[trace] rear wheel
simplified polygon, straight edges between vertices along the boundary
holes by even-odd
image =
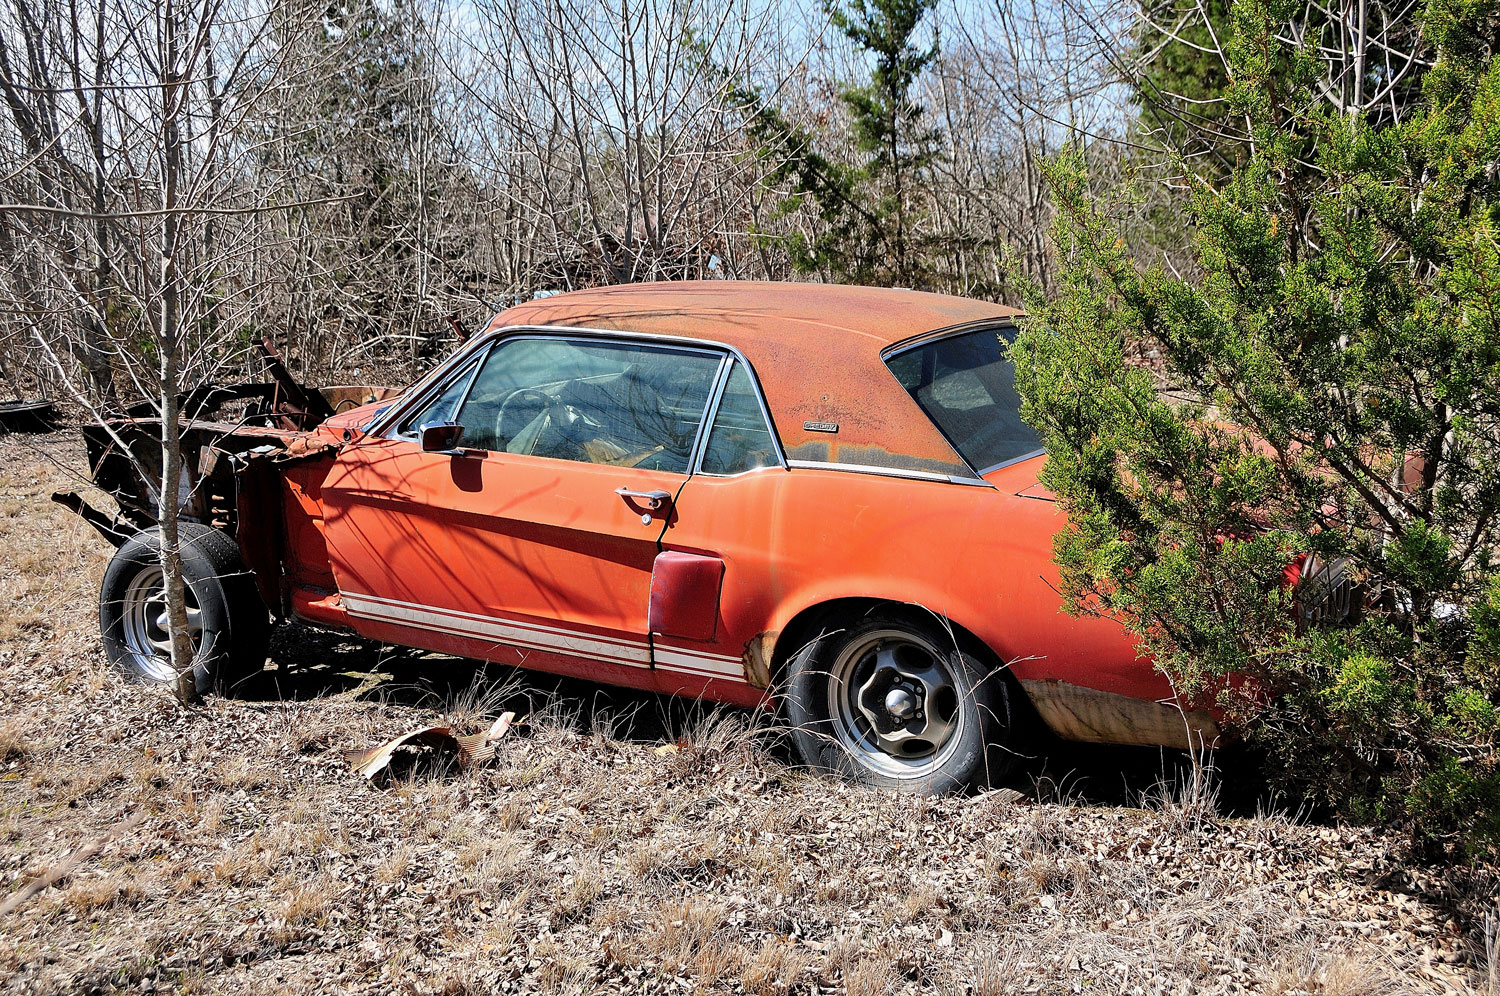
[[[195,650],[193,676],[198,694],[227,689],[260,671],[265,662],[269,632],[269,615],[249,571],[241,564],[237,544],[226,533],[198,523],[179,523],[189,636]],[[119,548],[107,568],[101,589],[100,622],[105,651],[112,664],[130,679],[146,684],[175,685],[176,677],[170,661],[170,644],[163,573],[160,564],[160,530],[153,528],[134,535]]]
[[[944,793],[987,784],[1003,776],[1012,764],[1010,702],[1004,676],[964,649],[955,635],[935,619],[883,608],[835,627],[832,619],[789,663],[787,709],[799,754],[808,765],[872,785],[919,793]]]

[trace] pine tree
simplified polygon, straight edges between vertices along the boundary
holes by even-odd
[[[762,153],[780,159],[771,181],[787,182],[792,193],[782,210],[789,212],[809,203],[820,220],[812,234],[783,237],[795,270],[842,282],[919,287],[931,285],[932,235],[924,202],[938,153],[938,132],[924,123],[925,110],[913,92],[921,75],[939,55],[936,40],[924,46],[916,41],[920,27],[937,0],[854,0],[827,8],[831,23],[873,64],[868,81],[840,88],[838,99],[849,116],[853,160],[827,148],[826,137],[795,127],[751,86],[734,90],[736,102],[750,109],[749,134],[762,145]]]
[[[1049,165],[1064,290],[1052,301],[1037,300],[1015,351],[1026,416],[1043,432],[1050,457],[1043,476],[1070,516],[1055,549],[1070,607],[1123,618],[1184,694],[1218,703],[1230,725],[1268,748],[1280,778],[1354,816],[1403,822],[1422,845],[1472,851],[1500,845],[1500,164],[1500,15],[1491,3],[1429,0],[1420,24],[1438,57],[1421,80],[1421,98],[1397,124],[1344,113],[1319,99],[1316,55],[1280,41],[1286,8],[1263,0],[1236,0],[1231,9],[1228,99],[1251,139],[1228,171],[1198,179],[1189,206],[1199,279],[1185,280],[1134,259],[1090,194],[1080,158],[1066,157]],[[1298,615],[1328,593],[1316,575],[1290,587],[1286,569],[1311,555],[1355,586],[1351,612],[1331,626]],[[1127,359],[1143,346],[1161,355],[1156,372]]]

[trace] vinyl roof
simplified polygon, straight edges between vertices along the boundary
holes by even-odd
[[[757,373],[779,436],[790,459],[972,476],[962,459],[886,368],[880,352],[895,343],[936,330],[1011,318],[1018,310],[975,300],[915,291],[820,284],[731,281],[699,281],[620,285],[568,293],[528,302],[496,315],[489,328],[522,325],[572,326],[701,339],[725,343],[741,351]],[[807,423],[836,424],[837,432],[822,432],[806,428]]]

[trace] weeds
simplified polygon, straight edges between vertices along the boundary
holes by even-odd
[[[1214,826],[1218,818],[1220,789],[1215,753],[1211,746],[1202,745],[1186,752],[1188,763],[1185,775],[1180,771],[1176,777],[1164,775],[1141,795],[1140,807],[1160,813],[1174,833],[1196,837]]]
[[[0,766],[9,766],[22,767],[31,757],[33,751],[31,741],[27,735],[24,722],[20,719],[12,718],[0,725]]]
[[[970,958],[970,985],[972,996],[1008,996],[1021,991],[1020,983],[1024,977],[1014,943],[1005,945],[986,946],[975,952]]]
[[[1479,961],[1480,975],[1480,991],[1486,996],[1500,996],[1500,905],[1493,911],[1485,916],[1482,927],[1482,948]]]
[[[806,953],[797,949],[779,938],[769,938],[753,954],[740,973],[740,980],[747,993],[757,996],[781,996],[790,992],[810,965],[811,959]]]

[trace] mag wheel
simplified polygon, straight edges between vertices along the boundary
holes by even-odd
[[[174,676],[170,663],[171,641],[168,625],[168,612],[163,572],[158,568],[147,567],[134,573],[127,584],[120,609],[121,616],[122,639],[140,676],[151,681],[170,682]],[[186,614],[190,639],[196,657],[202,645],[202,611],[191,586],[185,588]]]
[[[240,562],[238,547],[227,534],[201,524],[184,522],[179,525],[189,637],[194,649],[193,681],[199,694],[230,687],[259,671],[264,666],[269,630],[268,613],[251,576]],[[100,622],[105,652],[113,665],[130,679],[149,684],[173,685],[177,679],[170,662],[170,642],[163,573],[160,566],[160,534],[155,527],[134,535],[119,548],[107,568],[101,589]]]
[[[902,612],[879,611],[860,617],[842,629],[827,625],[790,663],[787,709],[799,754],[809,765],[869,784],[911,792],[940,793],[987,784],[1010,768],[1010,705],[1005,680],[971,653],[943,625]]]

